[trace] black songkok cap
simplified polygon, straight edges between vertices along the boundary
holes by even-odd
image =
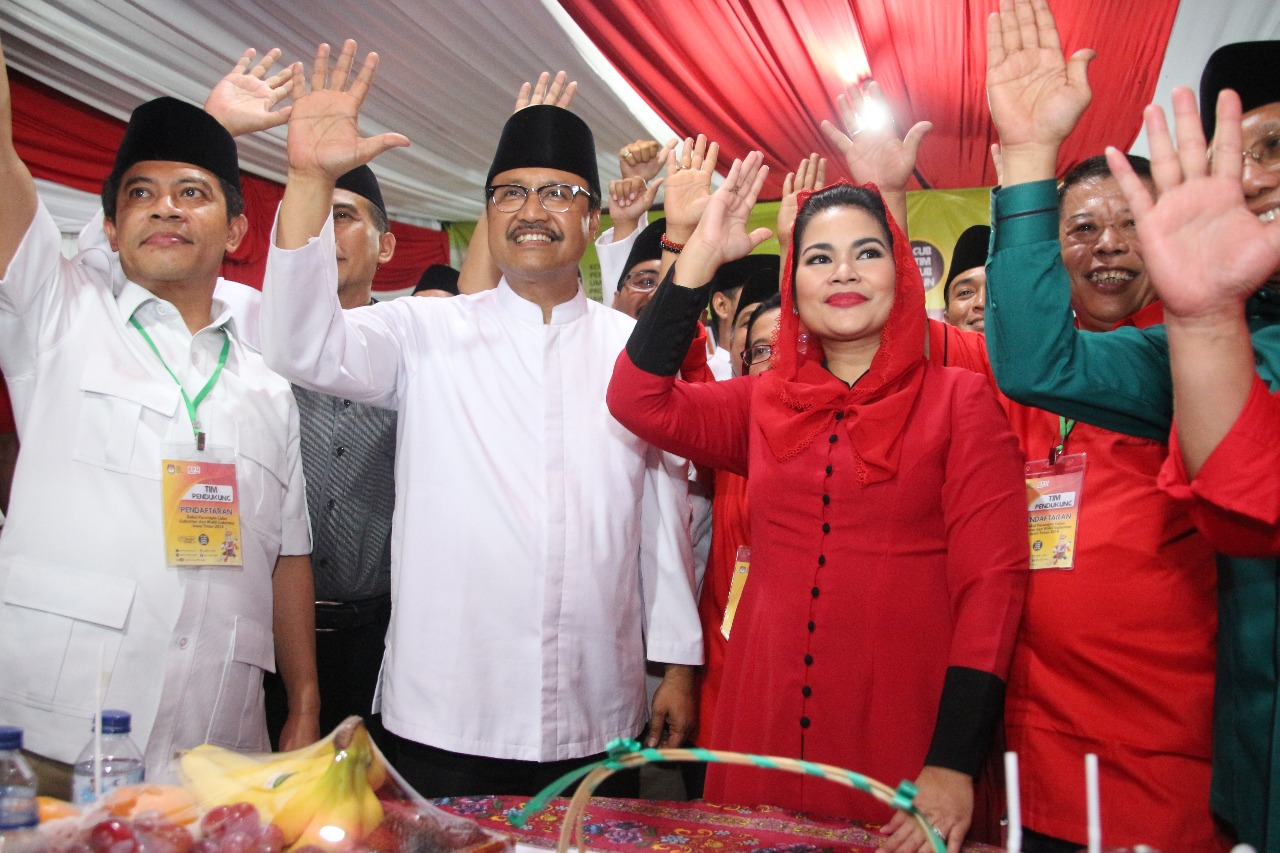
[[[1206,138],[1211,141],[1216,127],[1216,103],[1220,91],[1229,88],[1237,92],[1242,100],[1242,113],[1280,100],[1280,42],[1275,40],[1234,43],[1218,48],[1211,56],[1206,64],[1200,83],[1200,115]]]
[[[386,215],[386,209],[377,179],[370,167],[366,165],[361,165],[349,171],[338,178],[335,184],[336,188],[348,191],[365,198]]]
[[[635,239],[622,272],[623,280],[631,268],[640,263],[647,261],[660,260],[662,255],[660,242],[666,228],[666,220],[664,216],[648,224]],[[621,278],[618,283],[620,289],[622,285]]]
[[[188,164],[205,170],[240,189],[237,147],[232,136],[215,118],[196,106],[165,96],[142,104],[133,111],[116,156],[111,176],[118,178],[131,166],[142,161],[168,161]]]
[[[712,293],[721,293],[745,284],[748,278],[755,273],[762,270],[771,272],[776,281],[780,268],[780,256],[775,254],[752,254],[724,264],[717,271],[712,280]]]
[[[750,275],[739,294],[733,320],[735,324],[743,309],[750,305],[762,302],[779,293],[779,274],[777,270],[761,269]]]
[[[949,289],[953,280],[967,270],[985,265],[988,256],[991,228],[987,225],[974,225],[966,229],[959,237],[952,253],[944,288],[944,296],[949,296]]]
[[[491,186],[496,175],[509,170],[524,168],[546,168],[568,172],[583,178],[597,204],[601,195],[595,143],[591,130],[582,119],[565,109],[551,105],[535,105],[518,110],[506,122],[485,184]]]
[[[415,294],[421,291],[431,289],[446,291],[454,295],[459,295],[458,283],[459,279],[459,271],[447,265],[441,264],[435,264],[428,267],[422,274],[413,292]]]

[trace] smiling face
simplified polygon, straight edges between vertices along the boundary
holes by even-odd
[[[1242,183],[1248,208],[1264,221],[1270,222],[1280,216],[1280,169],[1265,169],[1250,157],[1245,157]],[[1242,122],[1242,141],[1244,150],[1254,150],[1280,144],[1280,102],[1275,102],[1254,109],[1244,114]],[[1280,269],[1271,275],[1269,282],[1270,287],[1280,289]]]
[[[959,274],[950,284],[947,301],[944,311],[944,319],[952,325],[965,330],[980,332],[985,331],[985,296],[986,276],[985,267],[974,267]]]
[[[592,210],[586,194],[577,194],[567,211],[558,213],[545,210],[535,192],[529,192],[522,206],[514,212],[501,212],[490,202],[487,207],[489,247],[495,263],[514,287],[539,281],[551,281],[559,284],[577,286],[578,268],[587,244],[594,239],[600,215],[598,210]],[[522,168],[501,172],[494,177],[492,185],[515,184],[532,190],[550,184],[587,185],[582,177],[564,171],[542,168]]]
[[[358,292],[362,294],[370,288],[379,265],[390,261],[394,252],[394,236],[389,232],[380,232],[373,202],[349,190],[335,189],[332,196],[332,213],[334,221],[340,297]],[[363,301],[368,302],[366,294]]]
[[[188,164],[168,161],[140,161],[129,168],[120,178],[115,215],[103,224],[111,248],[119,253],[122,268],[128,278],[158,295],[175,286],[206,286],[211,288],[218,276],[224,255],[238,247],[248,226],[243,214],[228,221],[226,200],[216,175]]]
[[[1060,207],[1060,236],[1062,259],[1071,279],[1072,295],[1071,300],[1080,328],[1095,331],[1105,331],[1155,300],[1156,294],[1146,273],[1134,217],[1115,179],[1105,176],[1085,179],[1066,189]]]
[[[889,238],[875,217],[857,206],[838,206],[822,210],[811,218],[801,234],[797,235],[798,256],[795,278],[796,307],[801,320],[811,333],[824,342],[878,341],[892,308],[895,290],[895,265]]]

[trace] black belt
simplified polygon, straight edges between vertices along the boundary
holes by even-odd
[[[316,601],[315,626],[317,631],[326,632],[351,629],[373,624],[390,615],[390,594],[373,598],[350,602]]]

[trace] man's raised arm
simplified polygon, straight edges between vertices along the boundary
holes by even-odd
[[[318,48],[308,88],[303,74],[292,79],[293,106],[288,127],[288,177],[269,254],[263,290],[261,344],[268,366],[292,381],[307,388],[379,406],[394,406],[394,380],[399,359],[400,332],[388,325],[397,312],[391,302],[358,319],[343,311],[337,296],[338,274],[332,219],[333,192],[338,178],[388,149],[409,144],[405,137],[391,132],[364,139],[358,129],[359,111],[373,77],[378,55],[370,53],[357,74],[352,74],[356,43],[348,39],[332,68],[328,44]]]
[[[0,194],[5,200],[0,206],[0,270],[6,271],[34,216],[37,206],[36,188],[31,174],[18,155],[13,140],[13,111],[10,87],[2,49],[0,46]]]
[[[410,141],[399,133],[386,133],[366,138],[361,137],[358,126],[359,109],[369,90],[378,61],[377,53],[368,53],[354,80],[348,85],[356,50],[355,40],[346,40],[334,67],[330,68],[328,44],[319,45],[311,75],[311,92],[307,92],[303,75],[294,75],[292,82],[293,107],[288,126],[288,178],[278,217],[275,245],[284,249],[298,249],[318,235],[331,214],[331,197],[337,178],[391,148],[407,146]]]

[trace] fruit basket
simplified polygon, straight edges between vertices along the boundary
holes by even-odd
[[[42,799],[41,833],[55,853],[358,853],[498,853],[515,849],[509,838],[480,828],[472,821],[436,809],[412,790],[385,760],[358,717],[350,717],[325,738],[312,745],[286,753],[247,755],[206,744],[183,753],[178,761],[183,786],[143,784],[115,789],[83,815],[69,805]]]

